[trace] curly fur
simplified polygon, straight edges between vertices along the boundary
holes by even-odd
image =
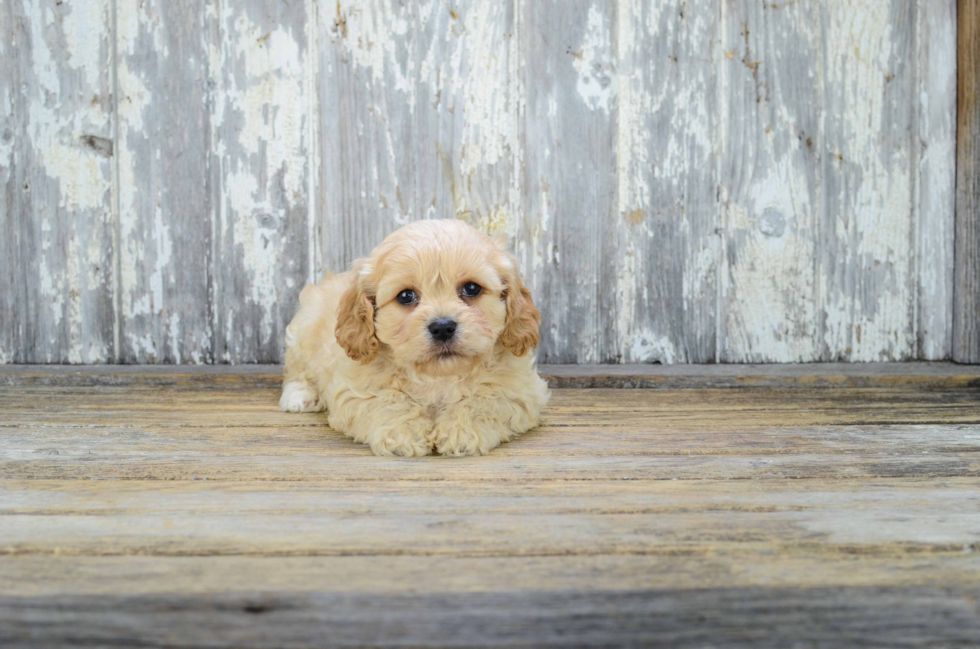
[[[453,456],[483,454],[535,426],[549,397],[545,382],[537,375],[532,350],[537,346],[540,315],[518,274],[515,260],[488,237],[459,220],[413,222],[388,236],[367,259],[358,260],[346,274],[325,276],[317,285],[306,286],[300,297],[300,309],[288,328],[285,376],[280,408],[290,411],[329,410],[329,424],[381,455],[418,456],[434,453]],[[436,318],[450,318],[458,322],[456,336],[448,348],[431,339],[427,326]],[[417,305],[404,306],[394,299],[406,287],[420,295]],[[477,298],[463,298],[459,287],[473,281],[484,288]]]

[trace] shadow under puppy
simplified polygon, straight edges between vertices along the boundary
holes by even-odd
[[[287,329],[285,377],[280,409],[295,412],[328,410],[330,426],[371,447],[377,455],[422,456],[433,452],[453,456],[483,454],[535,426],[550,395],[545,382],[537,375],[532,350],[537,345],[540,315],[518,274],[515,259],[484,234],[459,220],[414,221],[388,236],[367,259],[357,259],[348,273],[327,276],[301,293],[299,311]]]

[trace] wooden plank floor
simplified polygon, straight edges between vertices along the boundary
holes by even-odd
[[[278,413],[274,369],[207,372],[19,368],[0,371],[0,646],[312,647],[352,645],[451,646],[980,647],[980,387],[975,369],[930,365],[841,371],[813,365],[809,374],[786,368],[753,372],[708,369],[698,374],[642,369],[619,373],[664,389],[555,389],[543,427],[484,458],[404,460],[379,458],[327,428],[324,415]],[[553,384],[615,384],[612,372],[550,370]]]

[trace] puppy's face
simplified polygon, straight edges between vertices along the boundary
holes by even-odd
[[[370,259],[355,263],[355,280],[341,300],[336,334],[338,342],[354,360],[370,361],[381,344],[388,347],[397,365],[431,375],[463,374],[492,352],[498,340],[513,353],[521,356],[537,345],[539,314],[518,276],[514,260],[485,235],[460,221],[417,221],[393,233],[375,250]]]

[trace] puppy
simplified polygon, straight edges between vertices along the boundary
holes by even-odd
[[[318,285],[306,286],[300,297],[300,309],[286,331],[286,368],[280,409],[291,412],[328,411],[330,426],[369,446],[377,455],[422,456],[435,452],[447,456],[481,455],[535,426],[550,395],[545,382],[537,375],[532,350],[537,346],[540,315],[518,274],[515,260],[481,232],[458,220],[416,221],[389,235],[368,258],[355,261],[349,273],[325,276]]]

